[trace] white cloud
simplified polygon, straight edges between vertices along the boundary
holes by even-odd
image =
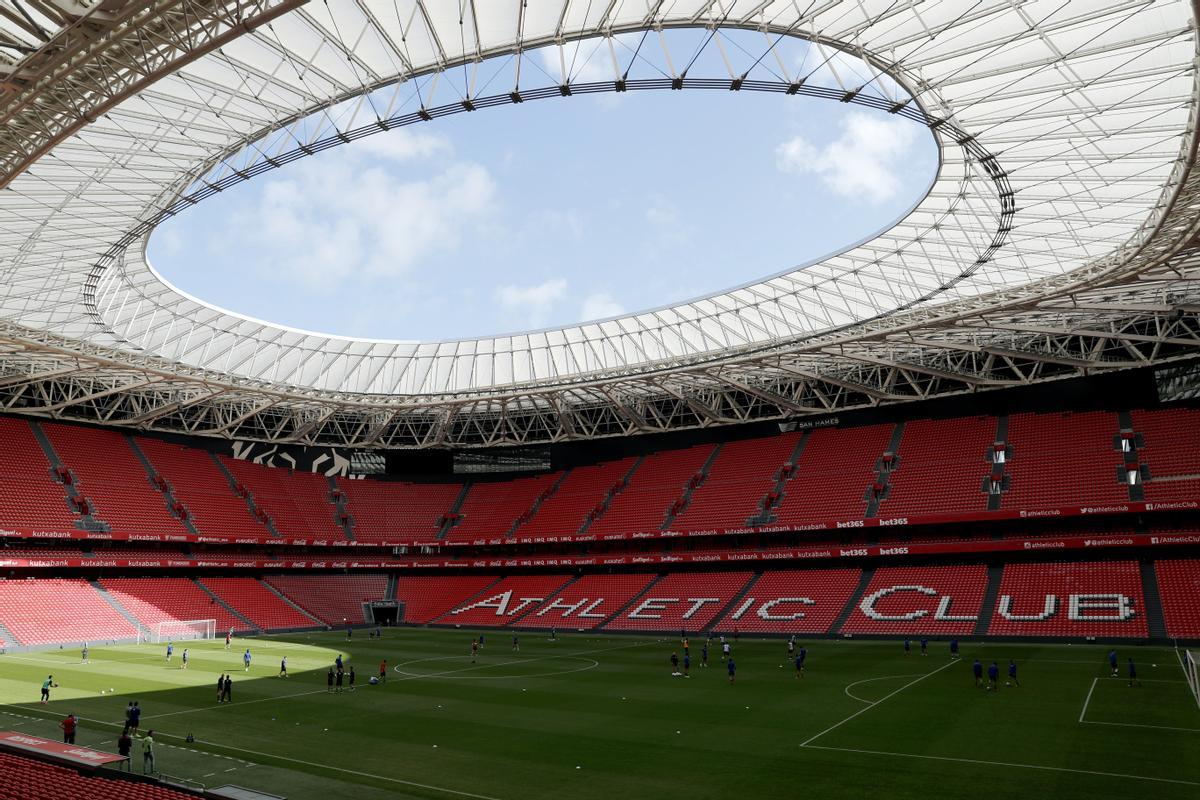
[[[600,291],[591,293],[585,297],[580,314],[580,320],[587,321],[615,317],[624,313],[624,309],[608,292]]]
[[[524,324],[535,327],[543,325],[548,316],[565,297],[567,290],[567,280],[560,278],[553,278],[536,285],[526,286],[506,285],[497,288],[495,295],[496,299],[504,309],[517,317]]]
[[[404,129],[398,129],[364,138],[352,144],[357,150],[357,155],[371,155],[397,162],[407,161],[416,158],[429,159],[436,156],[453,154],[453,146],[445,137],[424,132],[416,132]]]
[[[831,189],[842,195],[864,198],[874,203],[880,203],[893,197],[902,187],[902,181],[897,172],[897,165],[903,166],[904,158],[917,139],[918,131],[914,124],[898,118],[883,118],[863,112],[854,112],[846,116],[840,137],[820,147],[798,135],[776,147],[776,163],[781,171],[793,174],[816,174]]]

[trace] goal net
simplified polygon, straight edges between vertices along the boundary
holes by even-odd
[[[1188,650],[1183,652],[1182,660],[1185,673],[1189,687],[1199,706],[1200,704],[1200,670],[1198,670],[1198,661],[1200,658],[1196,652]]]
[[[160,622],[154,627],[151,642],[156,643],[190,640],[207,639],[214,639],[216,635],[216,619],[205,619],[203,620],[177,621]]]

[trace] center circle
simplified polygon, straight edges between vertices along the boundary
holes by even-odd
[[[413,679],[424,678],[447,680],[504,680],[549,677],[586,671],[598,667],[599,663],[594,659],[577,656],[561,656],[539,657],[522,660],[508,659],[493,663],[479,662],[471,664],[466,656],[446,656],[417,659],[393,666],[393,670],[404,677]],[[521,670],[522,665],[529,665],[547,662],[569,662],[583,662],[566,669],[546,670],[539,672],[526,672]],[[435,669],[428,672],[412,672],[404,668],[434,662],[448,663],[446,669]],[[500,674],[495,673],[497,669],[503,670]]]

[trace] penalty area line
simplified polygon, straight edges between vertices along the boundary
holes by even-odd
[[[1094,677],[1087,694],[1080,714],[1077,722],[1083,723],[1086,712],[1099,678],[1095,678]]]
[[[913,759],[918,759],[981,765],[1038,770],[1065,773],[1090,775],[1109,778],[1119,778],[1189,786],[1200,786],[1200,782],[1168,778],[1050,766],[1010,762],[992,761],[965,758],[881,751],[816,745],[801,745],[809,749],[844,752]]]

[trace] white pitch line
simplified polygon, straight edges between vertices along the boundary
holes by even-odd
[[[1083,774],[1111,778],[1119,778],[1191,786],[1200,786],[1200,782],[1158,777],[1060,767],[1009,762],[991,761],[963,758],[903,753],[814,745],[807,745],[808,749],[846,752],[903,758],[931,760],[972,764],[1029,769],[1076,774]]]
[[[883,676],[864,679],[851,683],[844,688],[844,693],[849,697],[860,702],[868,703],[872,703],[873,701],[863,699],[851,693],[849,690],[853,687],[863,683],[891,679],[918,677],[917,675],[909,674],[901,675]]]
[[[799,747],[804,747],[819,738],[841,726],[904,690],[937,673],[956,663],[952,661],[907,683],[880,699],[863,708],[851,715],[818,733],[801,743]]]
[[[1131,723],[1096,721],[1080,721],[1084,724],[1101,725],[1142,728],[1170,730],[1175,731],[1200,732],[1200,728],[1191,728]]]
[[[1084,722],[1084,718],[1093,693],[1099,679],[1094,677],[1086,697],[1080,714],[1078,720],[1080,723]]]

